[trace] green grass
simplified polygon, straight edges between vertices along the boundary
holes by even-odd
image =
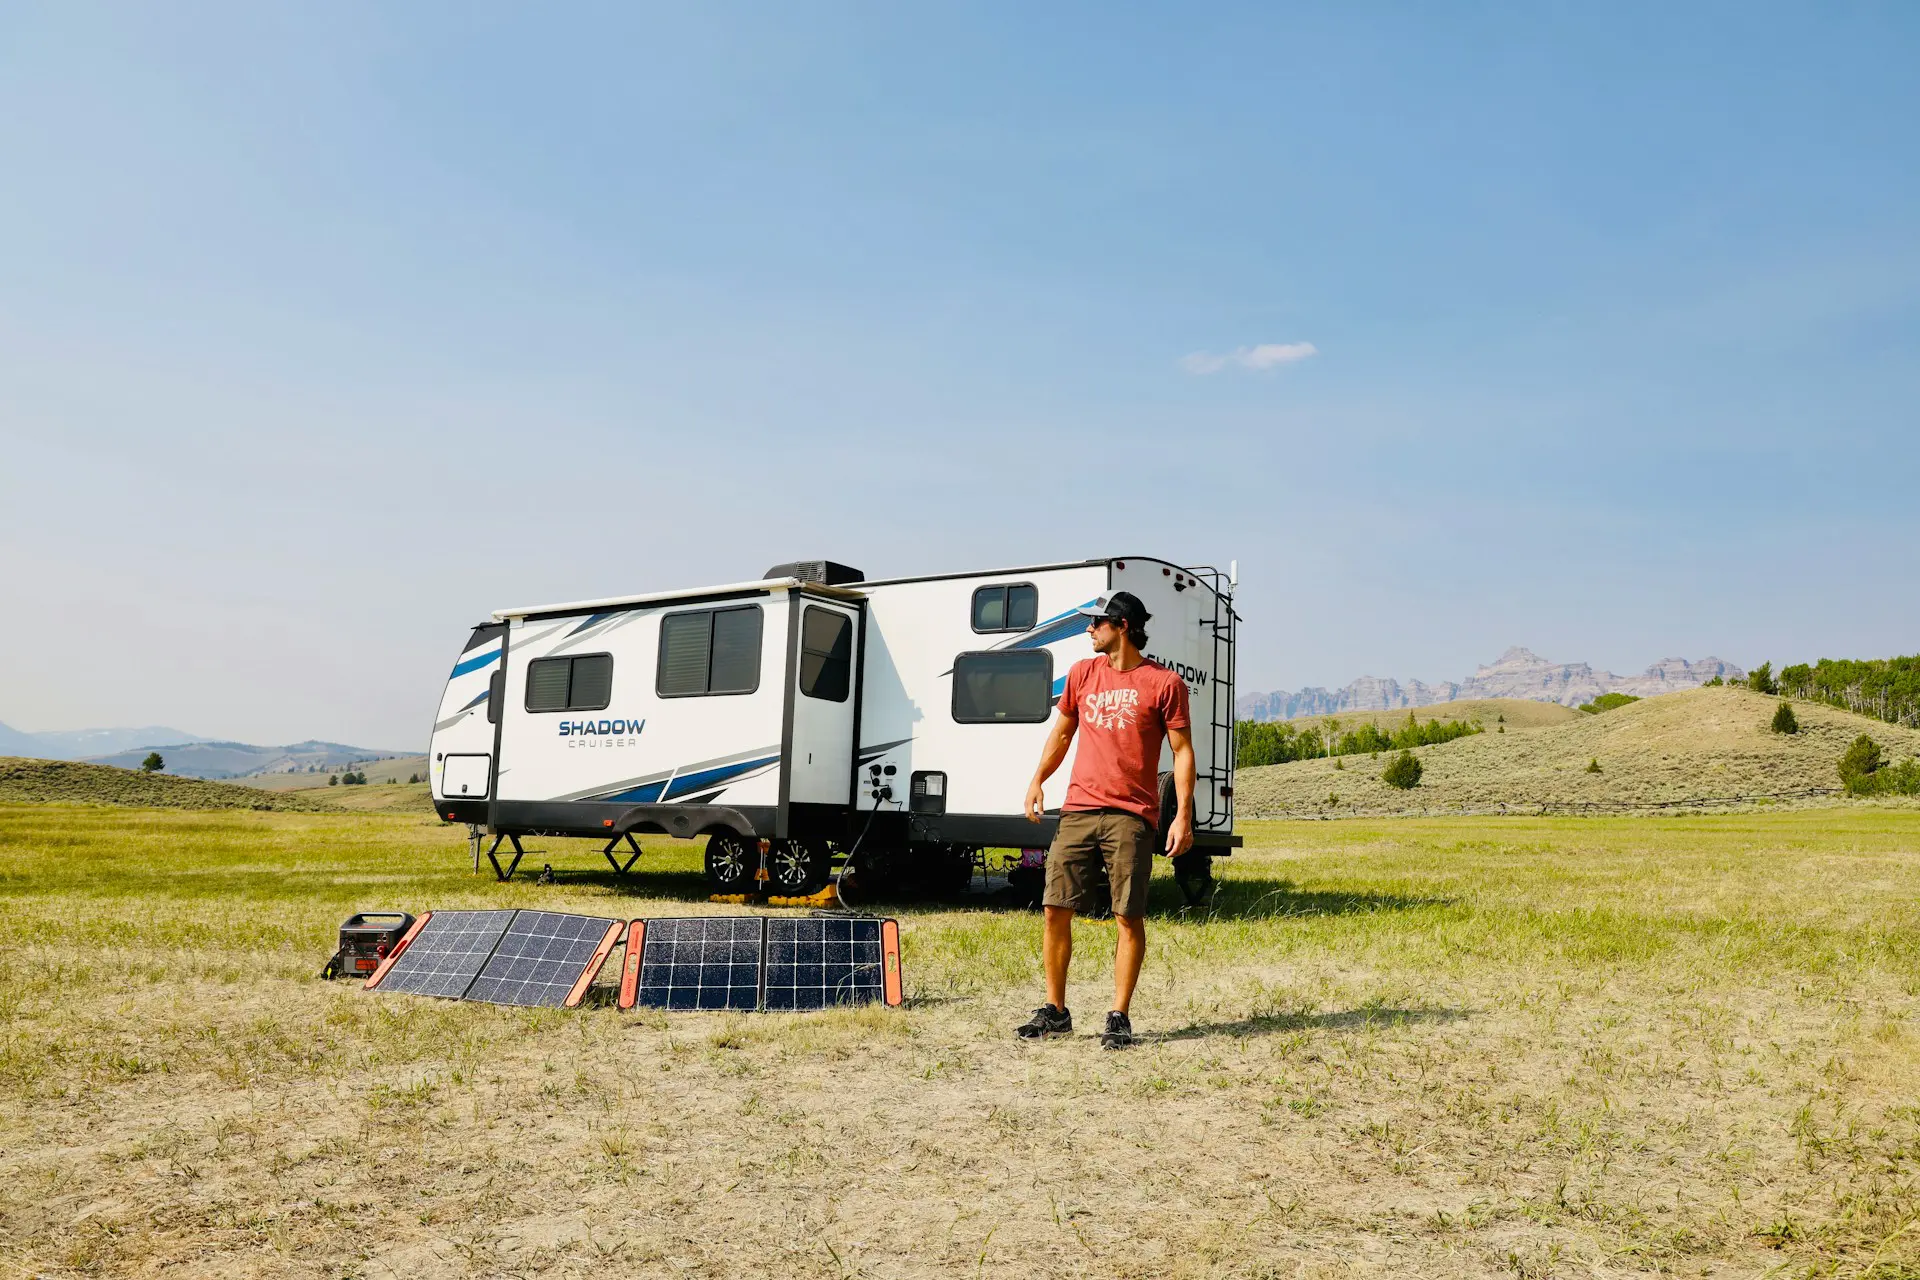
[[[1100,1054],[1087,1036],[1038,1048],[1007,1034],[1038,997],[1038,917],[1024,912],[901,906],[909,1008],[788,1017],[518,1011],[373,995],[316,979],[341,918],[361,909],[530,905],[616,916],[705,911],[695,845],[650,842],[640,875],[619,883],[589,844],[534,842],[559,883],[474,877],[462,833],[427,816],[0,807],[0,1274],[930,1276],[1621,1275],[1920,1277],[1920,812],[1858,809],[1666,819],[1454,819],[1253,824],[1211,913],[1183,913],[1162,869],[1135,1021],[1151,1042],[1128,1054]],[[1071,1002],[1086,1033],[1103,1010],[1111,926],[1082,923]]]

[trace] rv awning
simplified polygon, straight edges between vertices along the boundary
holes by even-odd
[[[747,582],[605,598],[502,609],[493,612],[492,617],[497,622],[537,615],[608,611],[697,597],[706,597],[735,593],[785,591],[803,588],[810,593],[855,600],[864,598],[862,591],[841,586],[832,586],[788,577]]]

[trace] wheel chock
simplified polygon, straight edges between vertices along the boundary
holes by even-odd
[[[830,882],[826,887],[813,895],[796,897],[778,896],[767,896],[766,901],[767,905],[774,906],[826,908],[833,908],[839,905],[837,886]]]

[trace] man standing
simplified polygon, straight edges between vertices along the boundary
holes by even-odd
[[[1163,739],[1173,746],[1177,813],[1165,834],[1164,852],[1177,858],[1192,846],[1192,796],[1195,778],[1187,687],[1179,675],[1142,657],[1149,615],[1135,595],[1119,590],[1082,609],[1096,656],[1076,663],[1069,672],[1053,726],[1026,797],[1026,816],[1038,823],[1044,816],[1043,783],[1058,769],[1078,733],[1080,743],[1045,873],[1043,957],[1048,1000],[1016,1033],[1023,1039],[1043,1039],[1072,1033],[1066,997],[1074,912],[1091,910],[1103,866],[1118,927],[1114,969],[1114,998],[1101,1039],[1103,1048],[1123,1048],[1134,1042],[1128,1011],[1145,950],[1144,918],[1160,807],[1157,770]]]

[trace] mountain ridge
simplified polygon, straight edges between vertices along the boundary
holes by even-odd
[[[1519,698],[1577,706],[1609,691],[1645,697],[1697,687],[1716,677],[1731,680],[1745,677],[1744,669],[1711,655],[1694,662],[1680,657],[1661,658],[1636,676],[1623,676],[1594,668],[1586,662],[1554,663],[1522,646],[1511,646],[1490,664],[1483,664],[1462,681],[1446,681],[1431,685],[1421,682],[1364,676],[1336,691],[1317,687],[1240,695],[1236,700],[1236,716],[1250,720],[1281,720],[1359,710],[1388,710],[1435,705],[1458,700],[1488,698]]]

